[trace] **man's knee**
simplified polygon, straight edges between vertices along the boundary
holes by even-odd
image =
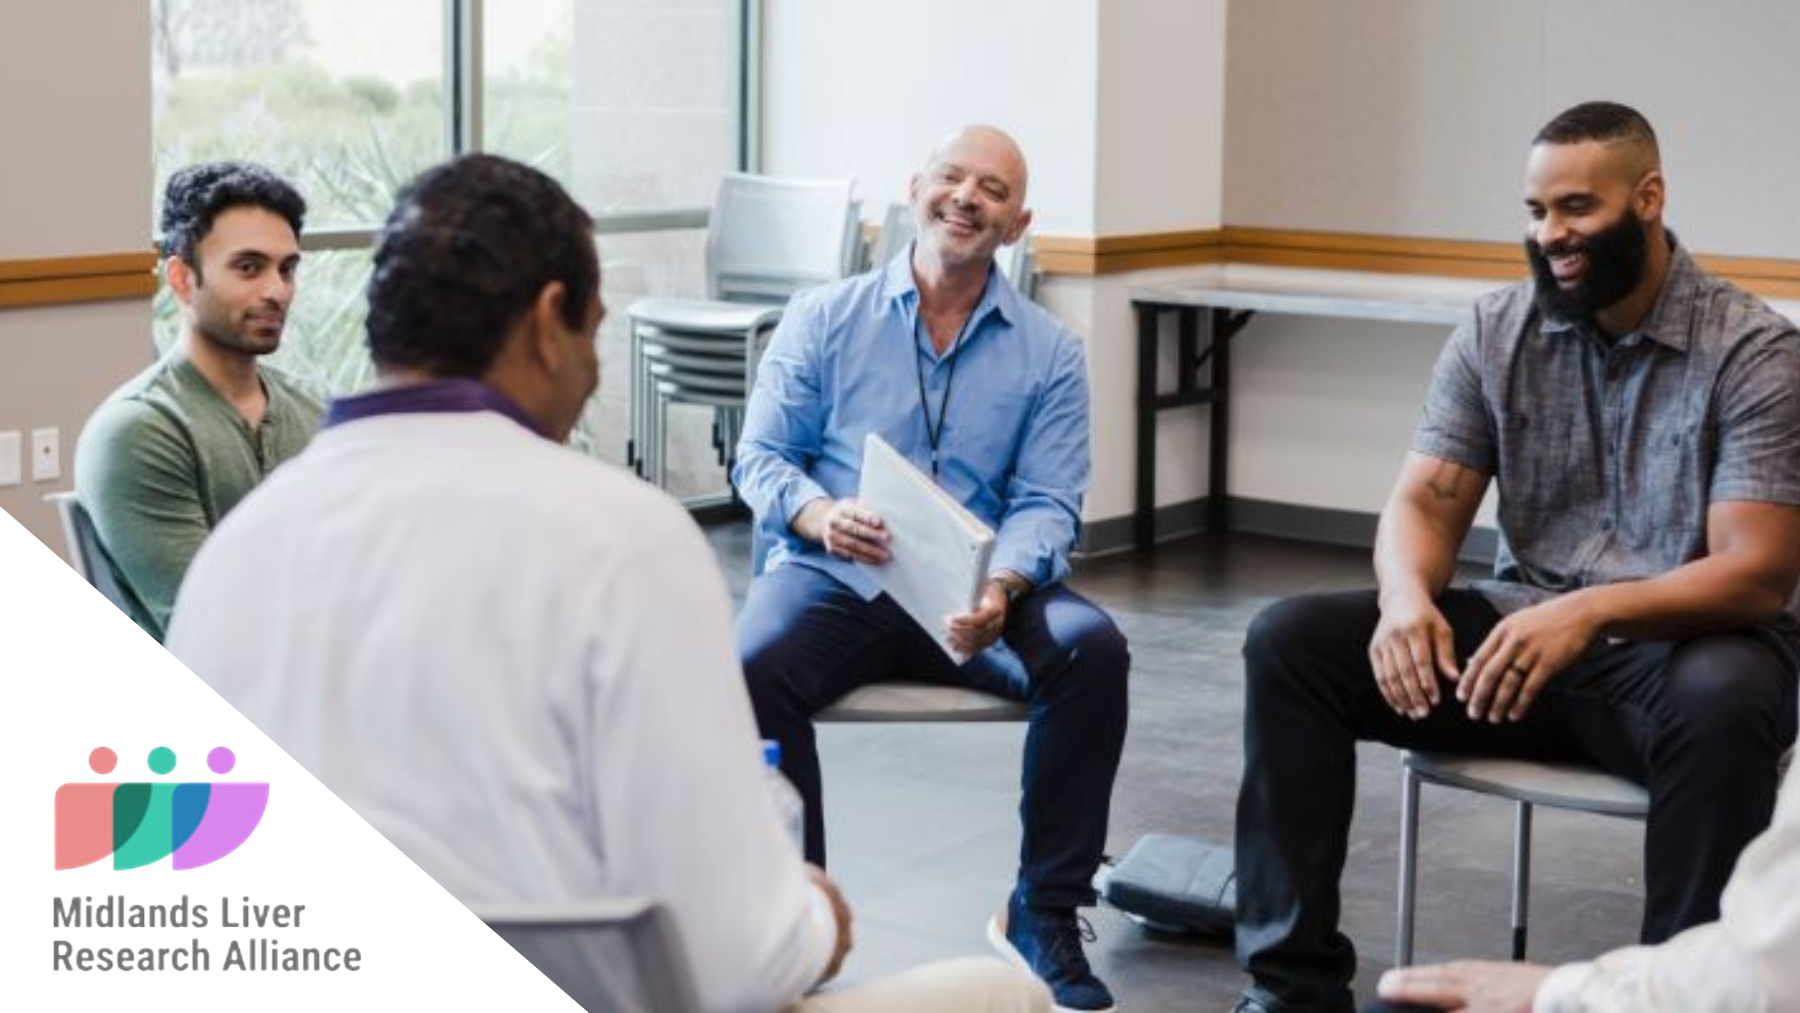
[[[1794,727],[1794,672],[1785,657],[1768,644],[1749,634],[1696,638],[1674,649],[1664,669],[1661,708],[1663,721],[1693,744],[1726,744],[1736,751],[1748,745],[1766,744],[1778,750],[1792,742]]]
[[[759,677],[788,666],[796,620],[810,602],[795,591],[796,575],[778,570],[754,578],[736,621],[735,638],[741,665],[754,684]]]
[[[1251,676],[1274,667],[1298,648],[1318,638],[1326,615],[1332,610],[1327,598],[1320,595],[1301,595],[1280,600],[1262,610],[1252,621],[1247,629],[1243,650]]]
[[[1081,625],[1072,641],[1074,655],[1089,669],[1122,678],[1129,667],[1130,654],[1127,639],[1110,617],[1100,609],[1092,608],[1091,613]]]
[[[786,635],[785,624],[753,621],[746,623],[747,616],[740,615],[736,633],[739,660],[752,703],[760,718],[766,708],[791,694],[795,658],[792,638]]]

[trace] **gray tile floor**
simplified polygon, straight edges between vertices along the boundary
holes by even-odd
[[[1371,581],[1367,553],[1235,534],[1191,538],[1163,545],[1151,556],[1120,555],[1081,562],[1070,584],[1109,610],[1132,643],[1131,723],[1111,814],[1109,852],[1121,856],[1146,832],[1174,832],[1229,844],[1241,757],[1241,640],[1256,611],[1279,597],[1303,591],[1363,587]],[[1017,785],[1021,725],[827,726],[820,729],[834,870],[855,908],[858,945],[846,973],[860,979],[932,959],[986,952],[982,929],[1011,886],[1017,842]],[[1535,821],[1530,955],[1551,962],[1579,958],[1634,941],[1641,910],[1641,825],[1626,821],[1540,810]],[[1512,809],[1504,802],[1429,786],[1422,795],[1418,958],[1505,957],[1509,943],[1508,910]],[[1225,945],[1150,935],[1107,908],[1088,912],[1099,939],[1087,948],[1096,968],[1128,1011],[1227,1010],[1245,983]],[[1399,781],[1396,753],[1378,744],[1360,749],[1358,810],[1343,885],[1343,926],[1360,950],[1358,995],[1367,999],[1393,948]],[[708,531],[737,596],[748,583],[748,533],[741,524]]]

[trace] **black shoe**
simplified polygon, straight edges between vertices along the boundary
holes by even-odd
[[[1016,891],[1009,899],[1005,910],[988,923],[988,940],[999,953],[1044,981],[1050,988],[1057,1012],[1110,1013],[1116,1008],[1111,993],[1090,968],[1081,944],[1094,938],[1091,928],[1071,910],[1050,910],[1025,906]]]

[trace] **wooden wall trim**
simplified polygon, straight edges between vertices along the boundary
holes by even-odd
[[[1159,268],[1230,262],[1304,268],[1515,280],[1527,275],[1523,252],[1517,243],[1228,226],[1214,230],[1089,237],[1040,235],[1033,238],[1039,268],[1049,274],[1093,276]],[[1697,261],[1709,271],[1765,298],[1800,299],[1800,260],[1696,254]]]
[[[1033,236],[1033,251],[1040,269],[1050,274],[1099,275],[1166,267],[1175,267],[1219,262],[1223,248],[1223,229],[1095,237]]]
[[[59,258],[0,260],[0,309],[151,297],[156,292],[158,256],[152,251],[144,251]]]
[[[1512,280],[1525,276],[1526,270],[1522,249],[1516,244],[1392,236],[1233,227],[1225,228],[1226,260],[1234,262],[1344,270],[1427,274]]]

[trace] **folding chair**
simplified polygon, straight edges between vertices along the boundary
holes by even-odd
[[[700,1013],[697,990],[673,914],[660,904],[641,898],[622,898],[555,906],[515,906],[476,910],[481,919],[589,1013]]]
[[[91,518],[74,491],[47,494],[43,499],[56,507],[62,526],[71,566],[116,606],[126,612],[126,593],[118,581],[109,556],[100,540]]]
[[[1642,820],[1648,812],[1648,791],[1638,784],[1591,767],[1556,763],[1407,751],[1402,754],[1403,782],[1395,966],[1410,965],[1413,956],[1419,785],[1431,783],[1513,800],[1516,804],[1512,880],[1512,959],[1523,960],[1526,952],[1529,891],[1532,807],[1543,806]]]

